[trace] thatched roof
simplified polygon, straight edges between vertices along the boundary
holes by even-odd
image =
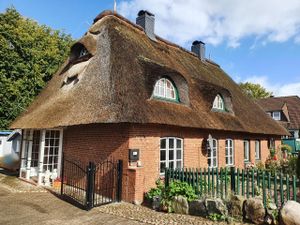
[[[83,124],[100,123],[137,123],[164,124],[177,126],[263,134],[271,134],[280,135],[287,134],[285,130],[265,114],[261,108],[243,94],[237,84],[217,65],[209,61],[202,62],[196,55],[176,45],[157,37],[155,41],[149,39],[141,28],[122,17],[106,11],[98,16],[89,30],[79,42],[73,46],[71,56],[27,110],[12,123],[11,128],[52,128]],[[178,88],[181,102],[177,103],[163,101],[152,98],[152,94],[155,82],[164,75],[170,77]],[[225,99],[229,112],[215,112],[211,110],[214,98],[219,92]],[[76,61],[79,49],[84,46],[90,53]]]
[[[288,128],[291,129],[296,129],[296,130],[300,129],[300,98],[297,96],[285,96],[283,97],[272,97],[264,99],[261,99],[257,101],[258,103],[266,112],[281,111],[285,114],[285,118],[283,118],[287,121],[282,121],[283,125]]]

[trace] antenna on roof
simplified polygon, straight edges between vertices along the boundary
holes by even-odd
[[[117,11],[117,5],[116,0],[114,0],[114,13],[118,12]]]

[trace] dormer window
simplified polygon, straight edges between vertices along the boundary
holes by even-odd
[[[79,53],[79,58],[83,57],[84,56],[89,54],[89,53],[85,47],[81,48],[81,49]]]
[[[271,114],[274,114],[272,116],[274,120],[280,121],[281,119],[281,115],[280,111],[275,111]]]
[[[225,106],[224,101],[221,95],[219,93],[215,98],[213,104],[213,108],[214,110],[225,111]]]
[[[161,98],[169,100],[178,101],[178,96],[177,91],[173,83],[167,78],[162,78],[158,80],[155,85],[154,90],[153,96],[159,98]]]

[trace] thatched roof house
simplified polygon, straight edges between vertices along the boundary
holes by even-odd
[[[121,16],[106,10],[95,18],[94,23],[83,37],[72,47],[70,56],[65,63],[27,110],[14,121],[11,127],[26,130],[28,134],[24,139],[24,147],[38,129],[42,132],[42,140],[53,137],[59,140],[59,150],[84,160],[103,159],[112,156],[124,160],[124,172],[134,185],[131,193],[123,194],[129,200],[141,200],[143,192],[152,186],[164,167],[171,167],[175,168],[190,167],[244,166],[244,162],[255,162],[255,159],[264,161],[268,154],[267,141],[279,141],[281,135],[287,134],[286,130],[275,122],[254,102],[244,95],[237,84],[215,63],[205,58],[205,46],[203,42],[195,41],[190,52],[155,35],[154,30],[154,15],[146,11],[141,11],[138,16],[136,25]],[[140,157],[135,160],[128,158],[128,149],[138,149]],[[60,169],[60,161],[47,168],[47,170]],[[243,149],[244,140],[248,140],[248,149]],[[45,172],[41,167],[38,174],[41,178]],[[49,129],[58,129],[59,133],[48,132]],[[209,149],[205,142],[209,136]],[[176,151],[174,160],[172,152],[176,147]],[[27,172],[26,177],[30,178],[31,174]],[[40,152],[44,151],[41,144]]]
[[[286,128],[290,133],[291,131],[292,136],[296,138],[299,138],[300,125],[300,100],[299,96],[284,96],[280,97],[272,97],[258,100],[257,102],[264,110],[269,115],[280,124]]]

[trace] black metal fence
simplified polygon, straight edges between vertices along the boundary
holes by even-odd
[[[63,198],[77,206],[84,209],[89,210],[94,207],[113,202],[121,201],[122,193],[122,169],[123,165],[122,160],[117,160],[109,159],[96,164],[93,162],[85,163],[64,156],[63,159],[61,179],[61,194]]]

